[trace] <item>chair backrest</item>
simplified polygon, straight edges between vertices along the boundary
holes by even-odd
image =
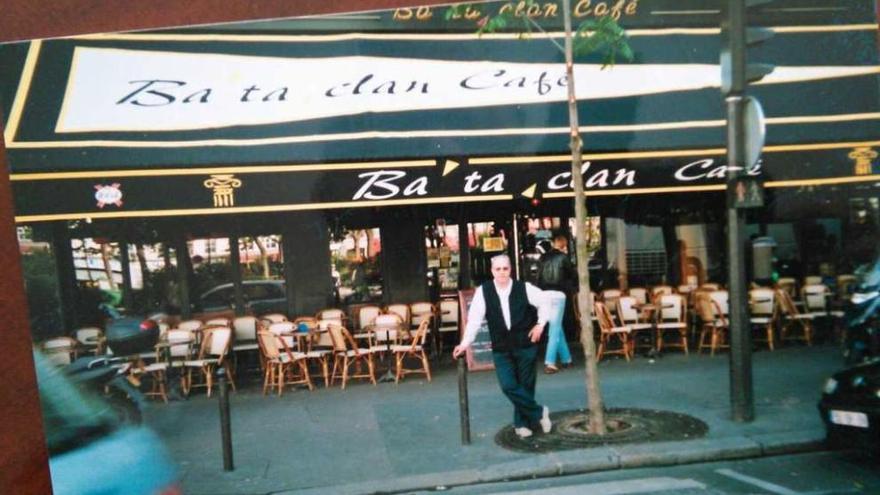
[[[395,313],[388,313],[379,315],[375,318],[374,323],[370,329],[376,341],[381,342],[386,342],[390,340],[397,340],[400,331],[404,329],[403,321],[399,315]]]
[[[714,322],[716,318],[715,310],[713,309],[714,301],[709,296],[709,292],[697,290],[694,296],[694,307],[700,319],[704,324]]]
[[[642,287],[631,287],[628,291],[628,295],[635,298],[636,302],[640,304],[644,304],[648,302],[648,292],[646,288]]]
[[[777,289],[776,294],[779,306],[783,314],[792,317],[801,314],[794,302],[791,296],[786,291],[781,289]]]
[[[196,331],[200,329],[205,324],[201,320],[193,319],[185,320],[178,323],[176,327],[179,330]]]
[[[802,288],[802,295],[806,309],[809,311],[825,311],[827,302],[826,298],[829,293],[828,287],[822,284],[812,284],[806,285]]]
[[[752,315],[759,316],[769,316],[773,315],[776,307],[776,292],[774,289],[764,288],[757,288],[749,291],[750,309]]]
[[[706,290],[712,291],[716,290],[720,290],[721,288],[720,284],[708,282],[701,285],[700,288]]]
[[[418,302],[410,304],[410,326],[414,328],[418,327],[426,316],[429,320],[433,316],[436,310],[433,304],[429,302]]]
[[[378,315],[381,314],[381,307],[374,305],[366,305],[359,308],[357,315],[358,329],[364,329],[373,324],[373,322]]]
[[[260,319],[267,327],[273,323],[288,321],[288,319],[286,315],[279,313],[271,313],[260,316]]]
[[[601,332],[606,333],[610,332],[612,328],[615,327],[613,317],[605,303],[596,301],[594,304],[594,311],[596,312],[597,320]]]
[[[686,307],[684,298],[678,294],[661,294],[658,299],[658,304],[660,305],[659,314],[660,319],[664,321],[685,322],[685,311]]]
[[[667,285],[659,285],[651,288],[650,290],[651,296],[651,300],[656,301],[659,296],[662,295],[672,294],[674,291],[672,287]]]
[[[49,339],[43,342],[40,347],[44,352],[49,361],[57,365],[64,365],[69,364],[72,360],[72,355],[75,350],[77,345],[77,341],[70,337],[57,337]]]
[[[185,359],[190,357],[191,353],[192,345],[194,341],[193,331],[176,329],[172,329],[167,332],[166,337],[169,347],[169,353],[172,359],[177,358]]]
[[[604,302],[607,308],[610,310],[609,305],[613,305],[616,301],[624,292],[619,289],[608,289],[601,291],[601,296],[602,302]]]
[[[679,285],[677,288],[677,292],[684,295],[688,294],[695,290],[695,287],[694,287],[690,285]]]
[[[429,319],[423,319],[414,333],[411,344],[413,349],[418,345],[424,346],[429,327],[430,321]]]
[[[804,279],[804,286],[813,285],[818,285],[822,284],[822,277],[820,276],[812,275],[810,276],[806,276]]]
[[[617,301],[617,313],[620,320],[624,325],[632,323],[637,323],[639,318],[639,312],[635,307],[637,301],[635,297],[631,296],[620,296]]]
[[[295,347],[295,339],[291,334],[297,331],[297,325],[293,322],[285,321],[281,322],[273,323],[269,325],[268,330],[279,337],[287,346],[292,348]]]
[[[237,342],[252,341],[256,341],[259,323],[256,317],[252,316],[242,316],[234,319],[233,326],[235,333],[235,339]]]
[[[386,313],[394,313],[400,317],[401,321],[406,322],[410,321],[410,309],[408,304],[398,303],[386,305]]]
[[[729,295],[728,291],[724,290],[716,290],[708,293],[708,297],[712,300],[716,307],[716,309],[720,311],[721,316],[726,317],[729,313]]]
[[[258,331],[258,343],[262,354],[269,360],[277,359],[280,355],[280,344],[276,335],[268,330],[262,329]]]
[[[200,351],[200,358],[205,358],[211,356],[222,358],[227,354],[231,343],[232,330],[228,327],[213,327],[205,330],[203,335],[202,344]]]
[[[448,326],[453,324],[458,327],[459,317],[459,302],[455,299],[444,299],[440,301],[439,306],[440,318],[441,326]]]
[[[345,352],[351,349],[356,349],[357,346],[348,330],[344,326],[333,324],[327,326],[327,333],[330,338],[334,352]]]
[[[782,277],[777,280],[776,284],[776,288],[781,291],[787,293],[790,298],[794,298],[796,293],[796,282],[794,278],[788,277]]]
[[[95,345],[99,342],[94,341],[94,339],[98,339],[103,335],[103,331],[97,327],[84,327],[76,330],[75,329],[74,336],[78,343],[85,345]]]
[[[344,311],[342,309],[334,308],[326,308],[319,311],[316,315],[316,319],[321,320],[332,320],[339,321],[341,325],[341,323],[346,319]]]
[[[231,321],[227,318],[221,317],[213,318],[205,321],[205,326],[220,326],[227,327],[231,326]]]

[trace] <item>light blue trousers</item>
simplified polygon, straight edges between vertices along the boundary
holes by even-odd
[[[551,316],[548,325],[549,331],[545,359],[545,365],[555,365],[558,363],[567,364],[571,363],[572,359],[564,334],[562,323],[566,299],[565,293],[558,291],[545,291],[546,295],[551,302],[552,308]]]

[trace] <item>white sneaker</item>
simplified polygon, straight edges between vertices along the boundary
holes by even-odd
[[[514,430],[517,436],[522,439],[527,438],[532,436],[532,430],[526,427],[519,427]]]
[[[552,427],[552,423],[549,416],[550,412],[547,406],[543,406],[543,414],[540,423],[543,433],[550,433]]]

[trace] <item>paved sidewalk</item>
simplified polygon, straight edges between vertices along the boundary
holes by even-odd
[[[761,351],[754,354],[755,421],[744,425],[729,420],[728,354],[687,356],[671,352],[655,362],[640,357],[629,363],[614,359],[599,364],[606,407],[652,408],[689,414],[707,423],[710,429],[703,439],[681,442],[621,445],[543,454],[527,454],[510,451],[495,444],[493,435],[512,419],[512,408],[498,389],[493,372],[469,373],[472,445],[462,446],[460,439],[456,368],[450,363],[435,367],[433,383],[412,376],[399,385],[356,383],[345,389],[287,390],[283,396],[262,396],[255,380],[231,395],[232,427],[236,470],[223,472],[217,399],[196,395],[187,400],[155,405],[146,413],[147,423],[158,431],[180,465],[183,486],[187,494],[362,493],[402,491],[498,480],[746,457],[820,448],[824,430],[815,406],[824,379],[842,366],[839,349],[831,345],[811,347],[789,347],[773,352]],[[555,375],[538,375],[537,398],[555,411],[583,408],[586,403],[582,364]]]

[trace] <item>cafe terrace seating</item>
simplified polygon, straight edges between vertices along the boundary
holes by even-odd
[[[409,330],[399,315],[395,313],[385,313],[377,316],[374,320],[373,324],[365,329],[368,335],[369,348],[369,352],[376,354],[383,358],[387,354],[391,353],[392,347],[402,341],[404,332],[408,334]]]
[[[277,388],[279,398],[283,393],[284,386],[289,385],[305,384],[310,390],[314,388],[306,364],[304,354],[292,351],[279,336],[268,330],[258,330],[258,340],[265,364],[263,386],[263,396],[269,391]],[[294,368],[298,369],[299,373],[294,372]]]
[[[375,369],[373,359],[373,353],[368,349],[360,349],[349,331],[344,327],[331,322],[327,326],[328,333],[333,346],[333,357],[334,361],[330,380],[331,386],[337,380],[341,380],[341,388],[344,390],[349,378],[365,378],[370,380],[372,384],[376,385]],[[363,371],[363,365],[367,365],[367,371]],[[351,370],[352,364],[355,369]]]
[[[648,303],[649,298],[647,289],[643,287],[632,287],[627,290],[628,295],[634,298],[637,304],[644,304]]]
[[[803,340],[808,346],[812,344],[813,326],[815,315],[811,313],[801,313],[788,293],[783,290],[777,290],[777,295],[782,318],[780,332],[780,341],[793,340]]]
[[[328,361],[332,351],[332,343],[326,329],[329,324],[325,322],[323,330],[316,319],[312,317],[299,317],[294,320],[295,327],[300,331],[304,324],[307,329],[307,335],[306,340],[297,340],[298,350],[304,354],[307,366],[312,363],[316,364],[319,368],[324,381],[325,388],[328,388],[330,384],[329,379],[330,378]]]
[[[193,360],[185,361],[184,365],[187,370],[185,393],[189,393],[192,388],[204,386],[207,390],[207,396],[211,397],[213,381],[213,372],[222,366],[232,389],[236,389],[231,367],[223,365],[231,347],[232,331],[229,327],[206,327],[202,332],[202,336],[200,348],[197,358]],[[202,379],[197,382],[193,381],[193,373]]]
[[[333,321],[337,322],[341,326],[345,326],[347,323],[347,316],[342,309],[334,308],[326,308],[317,312],[315,318],[320,321],[322,320]]]
[[[398,344],[391,347],[395,360],[395,383],[399,383],[400,379],[407,374],[422,373],[426,375],[427,381],[431,382],[431,376],[430,367],[427,356],[425,353],[424,346],[430,323],[430,319],[425,317],[419,325],[408,345],[404,345]],[[412,368],[405,367],[407,358],[418,362],[419,366]]]
[[[408,327],[411,319],[410,314],[410,308],[409,304],[397,303],[387,305],[385,309],[385,313],[390,314],[396,314],[400,319],[401,323],[405,323]]]
[[[769,288],[759,288],[748,291],[750,307],[750,323],[753,329],[758,331],[762,336],[754,338],[756,342],[766,342],[771,351],[775,349],[775,341],[774,343],[775,328],[779,317],[778,306],[776,302],[776,290]]]
[[[595,302],[594,306],[600,330],[598,351],[597,352],[597,361],[601,361],[602,357],[607,354],[616,354],[623,355],[628,362],[632,358],[633,350],[630,341],[631,328],[627,326],[616,326],[611,313],[603,302]],[[612,348],[616,342],[616,348]]]

